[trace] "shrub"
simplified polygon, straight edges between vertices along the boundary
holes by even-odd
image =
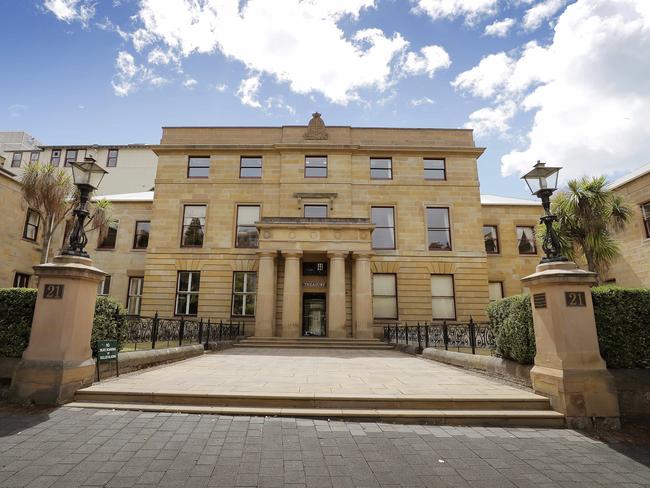
[[[9,357],[20,357],[27,346],[29,339],[33,314],[37,293],[37,289],[19,288],[7,288],[5,289],[0,289],[0,356]]]
[[[28,345],[37,293],[37,289],[13,288],[0,289],[0,357],[20,357]],[[126,322],[116,320],[115,314],[116,310],[123,314],[124,310],[121,304],[111,297],[99,296],[96,302],[91,341],[91,345],[95,354],[95,344],[97,340],[110,339],[118,339],[118,346],[122,347],[120,340],[126,336]]]
[[[96,354],[96,341],[103,340],[118,340],[118,349],[121,348],[121,341],[126,335],[126,322],[122,320],[116,319],[115,315],[118,310],[120,314],[124,314],[124,310],[122,306],[118,301],[111,297],[105,296],[98,296],[96,302],[92,333],[91,338],[91,345],[93,350],[93,354]]]
[[[621,368],[650,367],[650,289],[642,289],[626,288],[611,286],[592,288],[592,293],[600,350],[601,354],[610,368]]]
[[[513,296],[490,303],[487,308],[487,312],[495,337],[497,355],[504,358],[513,360],[522,364],[533,364],[535,354],[535,341],[530,300],[530,295],[523,294]]]

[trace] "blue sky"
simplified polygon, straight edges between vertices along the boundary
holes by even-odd
[[[313,110],[321,112],[327,125],[475,128],[476,143],[488,149],[478,162],[483,193],[525,197],[527,193],[518,176],[538,159],[564,166],[565,177],[604,173],[613,177],[647,163],[650,146],[650,2],[641,0],[275,0],[0,0],[5,40],[0,47],[5,72],[0,85],[0,130],[26,130],[46,144],[158,143],[162,125],[274,125],[306,123]]]

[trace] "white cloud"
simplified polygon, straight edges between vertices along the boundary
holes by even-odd
[[[304,94],[319,92],[335,103],[344,104],[359,97],[359,90],[367,88],[385,89],[392,81],[395,60],[399,58],[408,44],[399,33],[387,35],[380,30],[371,28],[354,31],[347,37],[337,23],[345,18],[355,20],[364,9],[374,7],[376,0],[331,0],[324,2],[293,0],[249,0],[244,3],[237,0],[164,0],[141,0],[137,16],[142,26],[133,36],[134,45],[138,50],[152,42],[165,46],[182,58],[197,53],[211,53],[218,51],[228,57],[239,61],[252,71],[273,76],[280,82],[286,82],[294,92]]]
[[[536,29],[547,19],[555,15],[565,4],[567,0],[543,0],[526,11],[523,21],[523,24],[526,30],[532,30]]]
[[[508,79],[512,74],[514,67],[514,61],[506,53],[502,52],[496,54],[492,54],[482,58],[478,65],[466,71],[459,74],[452,82],[452,86],[459,90],[468,91],[476,96],[483,97],[491,97]]]
[[[198,83],[197,80],[196,80],[192,78],[187,78],[183,83],[184,86],[189,89],[193,89]]]
[[[78,20],[82,25],[87,26],[89,21],[95,14],[95,4],[89,0],[45,0],[43,4],[44,8],[54,14],[58,19],[67,23],[71,23]]]
[[[160,65],[165,65],[171,62],[176,62],[177,58],[171,50],[164,51],[157,46],[148,53],[147,59],[149,64]]]
[[[255,75],[243,80],[242,80],[237,91],[237,95],[243,104],[255,108],[261,108],[261,104],[258,99],[258,94],[261,83],[259,75]]]
[[[464,17],[467,23],[472,24],[481,18],[496,14],[498,5],[498,0],[412,0],[415,4],[414,10],[418,13],[426,14],[433,20],[437,20],[443,18],[449,18]]]
[[[410,103],[411,106],[416,107],[423,105],[431,105],[435,103],[436,102],[432,99],[428,97],[423,97],[419,98],[411,99],[409,103]]]
[[[513,100],[508,100],[494,107],[485,107],[473,112],[469,116],[469,121],[463,126],[466,128],[474,129],[474,133],[478,136],[482,136],[495,133],[504,136],[510,127],[508,123],[516,113],[516,104]]]
[[[448,68],[452,63],[448,54],[442,47],[435,45],[429,45],[420,49],[420,54],[412,52],[408,53],[402,66],[404,72],[411,75],[416,75],[426,73],[431,79],[437,70],[444,68]]]
[[[125,51],[120,51],[115,61],[116,72],[111,83],[115,94],[118,96],[126,96],[133,92],[137,86],[145,82],[153,86],[161,86],[168,83],[168,79],[157,75],[147,67],[136,64],[134,57],[129,53]]]
[[[650,149],[650,67],[646,54],[650,51],[650,3],[645,0],[577,0],[560,15],[555,25],[553,38],[546,47],[531,42],[524,46],[519,55],[500,53],[486,57],[473,69],[459,75],[453,86],[481,97],[496,97],[499,104],[510,101],[533,113],[533,121],[522,148],[506,154],[502,159],[502,173],[506,175],[524,172],[537,159],[563,166],[563,177],[575,177],[584,174],[610,174],[632,169],[647,160]],[[495,74],[488,69],[488,57],[500,74]],[[481,115],[495,115],[484,110]],[[485,120],[474,114],[474,120]]]
[[[500,37],[506,37],[511,28],[514,26],[515,22],[514,18],[505,18],[505,19],[498,21],[493,22],[493,23],[486,26],[483,35],[487,36]]]
[[[220,92],[225,92],[228,87],[225,83],[215,84],[215,89]]]

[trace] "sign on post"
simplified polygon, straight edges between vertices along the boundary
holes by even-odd
[[[48,299],[63,299],[64,285],[62,284],[45,284],[43,291],[43,298]]]
[[[116,373],[119,377],[118,345],[118,340],[101,340],[96,342],[97,350],[97,378],[100,382],[100,361],[115,361],[116,367]]]

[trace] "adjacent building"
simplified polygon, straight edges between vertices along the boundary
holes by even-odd
[[[624,197],[632,209],[632,218],[627,226],[615,235],[620,247],[621,256],[611,265],[604,282],[629,287],[650,287],[650,162],[610,184],[610,188]]]
[[[30,161],[38,159],[38,154],[40,151],[40,142],[34,137],[28,133],[23,131],[0,131],[0,166],[9,171],[15,174],[17,173],[16,169],[26,165]]]

